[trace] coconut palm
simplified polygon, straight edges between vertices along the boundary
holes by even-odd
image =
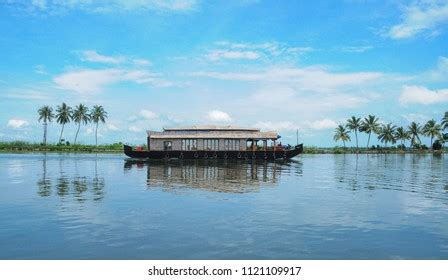
[[[404,127],[398,127],[396,130],[395,136],[396,140],[400,140],[401,141],[401,145],[404,146],[405,142],[405,141],[410,139],[409,133],[406,131]]]
[[[378,118],[373,115],[369,115],[368,117],[364,118],[364,119],[361,123],[361,127],[360,131],[364,132],[368,134],[368,137],[367,148],[369,147],[370,139],[372,132],[374,133],[378,133],[380,129],[380,126]]]
[[[430,137],[431,148],[433,144],[433,140],[435,137],[439,137],[441,134],[442,129],[441,125],[437,124],[435,120],[433,119],[431,120],[429,120],[424,126],[422,130],[424,136]]]
[[[411,141],[411,146],[415,146],[416,144],[420,144],[421,142],[419,135],[422,134],[422,129],[419,123],[413,122],[408,126],[408,131]]]
[[[99,122],[105,123],[105,119],[107,118],[107,113],[102,106],[96,105],[95,105],[91,111],[90,117],[91,115],[91,119],[96,125],[95,136],[95,140],[96,146],[98,145],[97,142],[97,136],[98,126]]]
[[[347,129],[346,131],[346,126],[340,125],[339,124],[335,131],[334,139],[336,142],[339,141],[343,141],[344,149],[345,147],[345,143],[346,141],[350,141],[349,131]]]
[[[385,143],[385,147],[387,147],[387,143],[390,142],[393,144],[396,143],[395,135],[396,131],[396,126],[390,123],[386,125],[384,125],[382,126],[379,132],[378,138],[380,141]]]
[[[58,143],[60,143],[62,138],[63,133],[65,124],[69,123],[71,119],[72,113],[72,109],[69,105],[68,107],[65,102],[61,104],[63,105],[58,106],[56,110],[56,119],[58,123],[62,125],[62,127]]]
[[[358,151],[358,140],[357,133],[361,128],[361,118],[357,118],[354,116],[351,117],[351,118],[347,120],[347,124],[346,126],[349,130],[354,132],[355,133],[356,143],[356,147]]]
[[[90,121],[89,108],[82,104],[80,104],[75,107],[75,108],[72,115],[72,119],[75,123],[79,124],[78,125],[77,131],[75,137],[74,144],[76,144],[77,139],[81,124],[82,123],[86,124]]]
[[[441,125],[443,130],[444,130],[448,129],[448,111],[446,112],[445,113],[443,119],[442,117]]]
[[[51,122],[54,117],[53,110],[50,106],[42,106],[38,111],[39,117],[38,122],[43,121],[44,130],[43,143],[45,146],[47,142],[47,130],[48,122]]]

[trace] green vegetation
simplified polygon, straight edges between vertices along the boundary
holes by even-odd
[[[92,121],[96,124],[95,136],[95,140],[96,146],[98,146],[97,135],[98,130],[98,126],[99,122],[105,123],[105,119],[107,118],[107,113],[102,106],[95,105],[92,110],[90,117]]]
[[[357,136],[358,131],[360,131],[362,123],[361,124],[361,119],[354,116],[351,117],[351,118],[347,120],[347,128],[351,131],[355,133],[356,144],[356,148],[359,149],[358,140],[358,134]]]
[[[38,109],[38,122],[43,121],[44,129],[44,136],[42,144],[47,146],[47,127],[50,122],[55,118],[57,123],[62,126],[57,146],[58,145],[66,145],[70,143],[62,138],[63,136],[64,128],[67,123],[74,122],[78,125],[73,144],[76,145],[78,138],[79,131],[82,124],[86,125],[91,122],[96,123],[95,138],[95,146],[99,147],[97,138],[98,130],[99,123],[105,123],[107,117],[107,113],[102,106],[98,105],[94,105],[91,111],[89,111],[89,108],[83,104],[76,105],[74,110],[64,102],[59,106],[57,106],[55,116],[53,113],[53,109],[49,106],[44,106]]]
[[[378,118],[374,115],[370,115],[362,120],[354,116],[347,120],[346,125],[340,125],[335,129],[334,140],[343,142],[344,146],[343,152],[351,152],[353,149],[347,150],[345,143],[351,140],[349,134],[354,131],[356,139],[356,151],[366,153],[374,151],[388,152],[398,152],[406,150],[406,141],[410,139],[410,146],[413,152],[429,150],[434,151],[445,151],[443,146],[448,140],[448,133],[444,133],[448,128],[448,112],[445,113],[439,125],[434,119],[430,120],[423,126],[413,121],[406,129],[403,127],[397,127],[391,123],[381,125]],[[367,148],[360,150],[358,144],[358,131],[368,134]],[[377,146],[373,146],[369,148],[370,140],[372,134],[376,134],[380,142],[384,143],[384,147]],[[421,136],[430,138],[430,149],[421,143]],[[314,153],[316,148],[307,148],[304,153]],[[394,144],[400,140],[400,145],[388,148],[388,143]],[[331,149],[333,153],[339,153],[339,148]]]
[[[337,143],[337,141],[342,141],[345,149],[345,143],[346,141],[350,141],[349,131],[347,129],[346,131],[346,126],[340,125],[336,128],[334,139]]]
[[[48,122],[51,122],[54,117],[53,111],[51,107],[47,106],[42,106],[38,111],[39,117],[38,122],[43,121],[44,128],[44,132],[43,143],[45,146],[47,142],[47,130]]]
[[[371,115],[367,116],[369,117],[364,118],[364,119],[361,124],[361,128],[360,131],[368,134],[368,140],[366,148],[367,147],[368,149],[370,142],[371,134],[374,133],[378,133],[380,129],[379,120],[375,116]]]
[[[88,107],[82,104],[80,104],[76,106],[74,112],[73,110],[72,118],[74,122],[78,124],[78,128],[75,136],[74,145],[76,145],[76,143],[78,135],[81,125],[81,123],[84,123],[86,125],[89,121],[90,123],[91,118],[90,114],[88,112]]]
[[[43,143],[33,143],[20,141],[6,142],[0,142],[0,152],[21,152],[40,151],[63,152],[123,152],[123,145],[121,142],[112,144],[108,144],[98,145],[98,129],[99,123],[105,123],[107,118],[107,113],[102,106],[98,105],[93,106],[92,110],[83,104],[79,104],[73,109],[65,103],[63,103],[56,108],[56,114],[53,113],[53,109],[49,106],[44,106],[38,109],[38,121],[43,123],[44,128]],[[82,124],[86,125],[91,122],[95,123],[95,145],[89,145],[77,144],[79,132]],[[56,144],[48,144],[47,134],[48,124],[52,122],[53,119],[62,126],[61,129],[58,141]],[[66,124],[72,121],[77,124],[77,128],[74,140],[72,145],[63,138],[64,129]]]
[[[109,153],[114,152],[121,153],[123,150],[123,143],[119,142],[119,143],[95,146],[96,145],[74,145],[52,144],[48,144],[46,145],[38,143],[32,143],[20,141],[16,141],[12,142],[0,142],[0,152],[38,152],[42,151],[53,152],[75,152],[98,153]]]
[[[65,125],[66,124],[70,122],[72,117],[72,111],[71,107],[66,105],[66,103],[62,103],[62,105],[57,107],[56,112],[56,122],[62,125],[62,127],[58,143],[61,143],[62,138]]]
[[[387,143],[390,142],[395,145],[396,141],[395,135],[396,131],[396,126],[395,126],[390,123],[386,125],[383,125],[379,131],[378,135],[378,139],[383,143],[384,142],[385,143],[385,147],[387,147]]]

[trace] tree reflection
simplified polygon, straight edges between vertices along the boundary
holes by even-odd
[[[51,195],[51,190],[52,186],[51,184],[51,180],[47,178],[47,161],[46,154],[44,154],[44,157],[42,161],[42,178],[37,181],[38,189],[38,195],[43,196],[41,197],[46,197]]]
[[[57,184],[57,195],[61,197],[62,197],[66,196],[69,192],[69,180],[64,176],[62,176],[58,178],[57,181],[56,186]]]
[[[104,177],[99,177],[98,174],[98,161],[96,158],[95,163],[95,175],[93,179],[92,180],[92,184],[93,200],[95,201],[99,201],[103,199],[105,194],[104,192],[105,182]]]
[[[72,182],[72,186],[73,184],[75,198],[76,198],[78,202],[82,202],[86,200],[86,199],[83,195],[83,193],[87,191],[87,181],[85,177],[76,177]]]
[[[105,181],[104,177],[99,176],[98,169],[98,159],[95,159],[94,164],[94,174],[90,175],[92,168],[88,168],[84,172],[79,172],[77,159],[74,162],[74,168],[68,167],[64,167],[63,160],[64,159],[59,159],[59,175],[54,180],[54,185],[56,189],[56,195],[62,198],[64,197],[71,196],[78,202],[82,203],[90,199],[93,201],[99,201],[103,199],[105,194],[104,190],[105,186]],[[42,197],[49,197],[52,193],[52,178],[48,178],[47,171],[47,159],[45,155],[42,161],[42,176],[36,183],[38,187],[37,194]],[[74,170],[75,175],[69,176],[64,172],[64,168],[68,170]]]

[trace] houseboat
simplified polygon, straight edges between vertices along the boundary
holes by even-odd
[[[147,149],[139,147],[124,146],[124,153],[131,158],[152,159],[168,159],[172,158],[183,159],[260,159],[266,160],[288,159],[298,155],[303,151],[303,143],[295,146],[283,145],[277,141],[280,137],[276,131],[262,131],[256,128],[246,128],[230,126],[193,126],[191,127],[169,128],[164,128],[163,131],[147,131]]]

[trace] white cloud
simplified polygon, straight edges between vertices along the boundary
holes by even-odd
[[[21,0],[9,0],[10,3],[15,3],[25,4],[34,9],[39,11],[56,12],[70,9],[74,10],[75,9],[82,10],[87,12],[102,13],[114,13],[126,11],[141,10],[171,11],[174,12],[184,12],[196,10],[199,1],[195,0],[106,0],[102,1],[82,0],[25,0],[25,3]]]
[[[410,104],[419,104],[428,105],[438,103],[443,103],[448,102],[448,89],[432,90],[426,88],[422,86],[403,86],[401,94],[399,98],[399,102],[403,105]]]
[[[402,22],[390,28],[387,35],[394,39],[404,39],[413,37],[425,31],[429,31],[431,35],[436,36],[441,32],[437,29],[443,25],[448,23],[448,3],[445,1],[419,1],[404,8],[403,18]]]
[[[243,59],[254,60],[260,58],[260,54],[256,52],[252,51],[239,51],[219,50],[213,50],[206,55],[206,58],[211,61],[217,61],[223,59]]]
[[[87,129],[86,127],[85,134],[87,135],[91,135],[96,131],[92,128],[88,127]]]
[[[143,59],[133,59],[132,62],[136,65],[144,66],[148,66],[152,64],[151,63],[149,60]]]
[[[290,121],[274,121],[276,122],[268,121],[260,121],[255,124],[255,127],[262,129],[260,130],[265,130],[284,131],[290,131],[298,129],[300,129],[300,126]]]
[[[439,56],[438,61],[436,69],[432,70],[429,71],[423,74],[423,78],[426,79],[437,82],[444,81],[448,81],[448,59],[447,57]]]
[[[208,112],[207,116],[210,121],[223,122],[227,122],[232,121],[232,118],[226,112],[215,110]]]
[[[125,57],[121,56],[114,57],[112,56],[108,56],[102,55],[97,52],[93,50],[86,50],[81,52],[81,60],[91,62],[96,62],[110,64],[118,64],[122,63],[126,60]]]
[[[133,125],[131,126],[129,126],[128,130],[132,132],[141,132],[145,130],[142,128],[143,127]]]
[[[431,117],[426,115],[415,113],[408,113],[410,114],[402,115],[402,116],[406,121],[407,123],[414,122],[420,123],[424,123],[429,119],[431,119]]]
[[[150,119],[154,119],[158,117],[159,116],[155,113],[151,111],[147,110],[142,110],[139,112],[139,116],[143,117],[143,118],[148,120]]]
[[[321,66],[310,66],[301,68],[271,68],[260,71],[252,72],[224,72],[202,71],[189,73],[186,75],[201,77],[206,77],[223,80],[246,81],[253,82],[257,81],[266,82],[288,83],[302,90],[308,90],[317,92],[334,90],[343,87],[364,85],[378,80],[385,75],[379,72],[354,72],[338,73],[332,72]]]
[[[330,119],[322,119],[320,120],[319,120],[308,122],[308,126],[310,129],[317,130],[334,129],[337,125],[338,124],[334,121]]]
[[[277,57],[281,55],[285,55],[290,57],[292,55],[297,55],[307,53],[313,51],[314,49],[310,47],[303,47],[291,46],[277,42],[251,43],[237,43],[225,41],[219,41],[214,44],[220,46],[220,49],[211,51],[205,56],[210,60],[217,60],[222,58],[245,59],[258,59],[262,57]]]
[[[363,53],[369,50],[373,49],[373,46],[346,46],[337,48],[336,49],[342,52],[353,53]]]
[[[288,131],[303,130],[307,131],[312,130],[318,130],[333,129],[337,126],[336,122],[330,119],[319,119],[321,120],[309,121],[294,121],[296,122],[290,121],[264,121],[257,122],[255,126],[262,129],[284,131]]]
[[[45,65],[39,64],[41,65],[35,65],[34,67],[34,71],[35,73],[44,75],[47,74]]]
[[[31,0],[31,5],[37,8],[38,9],[42,9],[40,10],[46,9],[47,0]]]
[[[82,69],[69,71],[53,78],[53,81],[57,88],[73,91],[80,93],[94,93],[103,91],[104,87],[117,83],[126,81],[141,84],[146,84],[158,87],[172,86],[172,83],[159,78],[160,74],[150,72],[143,70],[130,70],[115,68],[109,68],[107,69]]]
[[[18,88],[11,88],[3,90],[2,93],[3,97],[8,98],[16,99],[31,100],[44,100],[53,99],[54,97],[55,96],[51,93],[47,87],[23,85],[22,87]]]
[[[106,123],[106,129],[109,131],[120,131],[120,130],[116,125],[108,123],[107,125]]]
[[[29,125],[29,122],[25,120],[17,119],[10,119],[7,124],[7,127],[14,129],[17,129],[22,128]]]

